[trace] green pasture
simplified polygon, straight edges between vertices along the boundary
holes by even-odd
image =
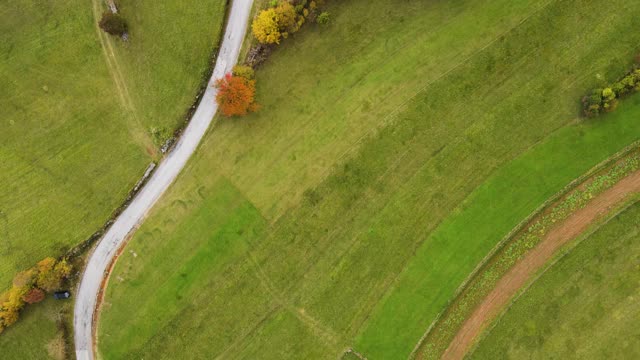
[[[323,28],[311,25],[283,43],[257,72],[259,113],[240,119],[218,119],[197,154],[127,247],[111,278],[99,327],[99,351],[105,359],[134,358],[175,358],[188,351],[193,358],[337,358],[349,347],[371,359],[404,358],[479,261],[521,220],[572,180],[640,137],[640,97],[628,98],[616,113],[595,120],[581,121],[579,100],[584,91],[628,70],[640,42],[640,35],[630,31],[639,24],[640,4],[615,0],[604,13],[597,1],[552,1],[432,2],[355,0],[329,3],[334,22]]]
[[[49,298],[35,306],[29,307],[22,312],[20,320],[9,328],[5,329],[0,336],[0,350],[4,359],[29,359],[66,360],[73,352],[73,348],[69,348],[65,345],[64,330],[59,325],[64,316],[63,312],[70,313],[73,305],[69,302],[63,304],[51,298]],[[72,333],[68,334],[72,339]]]

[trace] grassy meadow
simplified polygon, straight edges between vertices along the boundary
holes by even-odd
[[[109,39],[135,106],[129,107],[122,100],[122,92],[113,79],[113,59],[107,62],[97,31],[91,2],[72,0],[49,1],[35,0],[19,0],[0,4],[0,79],[3,85],[0,91],[1,122],[3,129],[0,135],[0,288],[5,289],[16,272],[31,266],[43,257],[60,255],[67,249],[86,239],[101,226],[121,203],[157,152],[149,133],[149,127],[175,126],[193,100],[210,55],[217,42],[224,16],[224,1],[212,0],[186,5],[179,1],[163,2],[162,7],[150,1],[122,2],[123,13],[130,18],[131,35],[128,43]],[[169,21],[172,31],[164,31]]]
[[[120,14],[128,20],[130,41],[126,42],[111,40],[123,75],[128,81],[128,89],[139,121],[147,133],[153,127],[170,131],[182,123],[187,110],[194,100],[197,91],[203,80],[209,77],[209,68],[212,64],[213,53],[217,51],[223,28],[227,0],[201,0],[197,2],[138,0],[118,2]]]
[[[115,268],[106,295],[99,326],[99,353],[106,359],[135,358],[175,358],[188,351],[192,358],[338,358],[349,346],[370,359],[406,357],[464,279],[495,244],[534,209],[576,177],[640,137],[640,97],[628,98],[616,112],[596,120],[579,121],[580,98],[586,90],[625,72],[637,52],[640,36],[632,31],[639,23],[640,4],[616,0],[602,13],[599,1],[528,1],[520,0],[435,2],[350,0],[330,3],[332,25],[322,28],[311,25],[283,43],[257,73],[259,112],[242,119],[219,119],[196,155],[129,244]]]
[[[637,326],[637,320],[640,316],[640,304],[637,300],[640,290],[637,285],[640,281],[638,266],[640,256],[640,204],[636,203],[582,241],[569,254],[562,258],[537,280],[507,311],[497,322],[496,326],[489,331],[469,358],[474,359],[547,359],[551,357],[567,359],[634,359],[640,357],[640,332]]]
[[[65,317],[70,318],[71,315],[63,315],[63,311],[68,314],[72,312],[72,302],[61,303],[51,298],[49,298],[36,306],[28,307],[21,315],[21,319],[11,327],[6,329],[0,336],[0,347],[3,359],[25,359],[34,360],[38,359],[57,360],[69,359],[74,348],[68,348],[65,344],[64,331],[59,328],[58,323]]]

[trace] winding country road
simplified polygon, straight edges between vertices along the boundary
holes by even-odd
[[[176,178],[196,149],[210,124],[217,109],[215,101],[216,91],[213,87],[214,81],[230,71],[237,60],[245,34],[253,0],[233,0],[221,48],[219,52],[213,73],[203,97],[194,115],[177,144],[160,165],[147,183],[116,220],[98,244],[91,255],[85,268],[76,296],[74,314],[74,334],[77,360],[88,360],[94,358],[93,336],[94,330],[93,326],[96,307],[101,289],[101,285],[115,256],[127,237],[137,228],[148,212]]]

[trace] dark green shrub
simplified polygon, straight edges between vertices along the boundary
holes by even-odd
[[[113,13],[109,12],[105,12],[102,17],[99,23],[100,28],[107,33],[111,35],[117,36],[121,36],[127,33],[128,28],[126,21],[123,17],[118,14]]]

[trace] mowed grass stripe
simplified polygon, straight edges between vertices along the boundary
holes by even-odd
[[[289,333],[289,329],[260,330],[268,326],[290,326],[267,315],[281,299],[338,337],[337,345],[327,347],[323,357],[336,358],[365,328],[379,347],[358,339],[355,344],[358,351],[369,357],[393,358],[407,356],[440,306],[424,309],[423,303],[413,304],[416,314],[406,333],[400,321],[370,331],[369,326],[377,326],[378,302],[383,299],[424,239],[496,170],[571,122],[579,110],[578,97],[597,82],[594,73],[613,78],[627,67],[639,39],[632,35],[620,39],[618,34],[633,27],[639,5],[617,1],[612,12],[601,14],[595,1],[572,2],[552,2],[544,9],[534,6],[525,14],[512,14],[495,33],[503,36],[482,41],[491,45],[478,52],[457,68],[441,78],[440,73],[416,83],[421,86],[438,77],[398,113],[396,119],[367,138],[347,161],[328,157],[325,164],[315,164],[313,155],[305,155],[265,139],[264,129],[284,129],[277,121],[295,125],[296,116],[274,117],[280,112],[296,110],[295,101],[282,103],[277,113],[265,106],[261,114],[242,122],[219,122],[188,171],[190,180],[179,179],[179,187],[189,187],[219,171],[230,179],[272,225],[248,239],[250,246],[246,261],[230,261],[207,293],[216,300],[199,308],[203,316],[222,320],[198,331],[212,338],[200,337],[186,324],[175,332],[192,336],[192,347],[208,357],[216,357],[229,348],[242,349],[254,343],[267,343],[272,332]],[[299,134],[293,131],[280,134],[283,144],[287,136],[304,136],[327,147],[353,147],[352,137],[326,137],[320,133]],[[173,357],[183,340],[172,341],[169,333],[146,334],[167,340],[146,348],[148,356]],[[470,255],[458,257],[461,280],[475,266],[474,257],[487,243],[469,245]],[[623,138],[615,139],[597,155],[606,158],[640,133],[632,124]],[[330,38],[320,37],[313,30],[299,34],[291,44],[307,49]],[[302,169],[321,168],[334,161],[340,163],[327,178],[309,179]],[[405,11],[405,20],[419,24],[422,14],[409,4],[393,3],[395,13]],[[302,54],[292,45],[280,48],[272,60],[280,56],[297,65]],[[289,343],[312,344],[320,341],[313,332],[292,332]],[[317,354],[311,344],[293,352],[278,352],[279,357],[303,358]],[[276,186],[282,186],[292,207],[275,217],[279,196]],[[457,279],[426,273],[424,281],[443,281],[443,297]],[[365,21],[383,27],[389,10],[383,6]],[[273,164],[266,173],[251,166],[271,157],[271,151],[282,161]],[[337,4],[330,9],[336,14],[363,6],[359,1]],[[599,123],[570,128],[585,131],[584,140],[599,132]],[[269,62],[260,71],[263,80],[279,69],[281,63]],[[105,316],[102,331],[126,332]],[[331,83],[316,75],[316,90],[333,91]],[[284,99],[276,86],[263,100],[275,102]],[[246,184],[269,196],[274,202],[265,204]],[[269,288],[261,306],[254,305],[263,288]],[[468,44],[467,40],[449,41],[451,49]],[[301,179],[291,186],[282,175]],[[124,301],[122,295],[108,299],[115,304]],[[321,185],[308,187],[308,180],[318,181]],[[191,321],[197,321],[199,314],[194,308]],[[189,212],[200,212],[198,201]],[[439,4],[449,12],[454,4]],[[152,219],[156,227],[163,228],[162,221]],[[441,299],[437,293],[429,292],[436,302]],[[166,278],[171,270],[167,267],[161,270]],[[426,51],[421,57],[440,56]],[[237,274],[227,281],[222,274]],[[317,118],[319,124],[334,118]],[[268,90],[272,81],[261,81]],[[584,161],[596,164],[595,156]],[[125,281],[120,287],[133,290]],[[406,99],[399,99],[391,111]],[[611,57],[624,60],[611,63]],[[190,236],[201,237],[196,230]],[[273,291],[279,299],[270,299]],[[397,320],[405,319],[400,311]],[[565,39],[582,39],[571,43]],[[578,156],[573,152],[562,156]]]
[[[629,359],[640,357],[640,332],[637,326],[637,320],[640,316],[640,303],[636,300],[640,296],[638,263],[640,255],[640,204],[636,203],[583,240],[540,277],[506,312],[480,342],[477,349],[471,354],[470,359],[516,359],[526,357],[532,359],[544,359],[552,355],[560,358]]]

